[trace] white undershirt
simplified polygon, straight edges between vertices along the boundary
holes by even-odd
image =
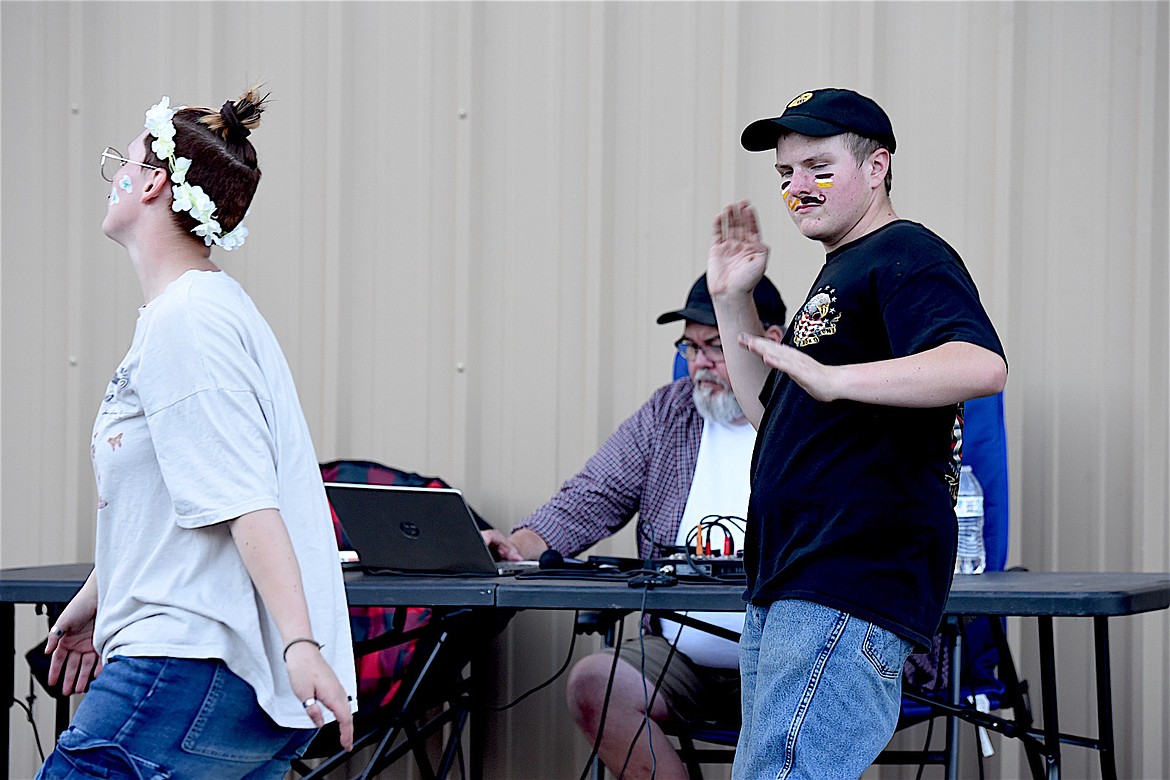
[[[712,514],[740,517],[737,525],[724,520],[724,525],[731,531],[735,551],[742,550],[744,542],[742,527],[750,493],[750,463],[755,440],[755,429],[747,422],[735,425],[704,421],[695,471],[676,542],[680,546],[685,544],[701,519]],[[684,627],[677,643],[677,649],[699,665],[731,669],[738,667],[738,651],[736,643],[696,629]],[[738,632],[742,629],[743,614],[735,612],[687,612],[689,617]],[[679,629],[679,624],[663,619],[663,636],[672,641]],[[722,551],[722,534],[717,530],[711,534],[712,552]]]

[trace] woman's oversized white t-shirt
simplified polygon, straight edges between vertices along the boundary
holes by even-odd
[[[91,447],[99,496],[95,558],[99,599],[94,643],[104,662],[117,655],[220,659],[255,689],[260,706],[281,726],[303,728],[314,726],[290,686],[282,655],[283,641],[252,583],[225,522],[257,509],[278,509],[287,527],[299,565],[314,637],[356,706],[356,687],[347,605],[331,517],[311,439],[286,361],[271,330],[243,289],[227,273],[190,271],[168,286],[162,295],[141,308],[132,344],[112,379],[95,422]]]

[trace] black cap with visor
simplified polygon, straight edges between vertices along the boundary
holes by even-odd
[[[707,278],[705,272],[692,286],[688,294],[686,304],[683,308],[664,313],[657,318],[657,324],[665,324],[680,320],[692,321],[700,324],[717,327],[715,312],[707,284]],[[778,290],[767,277],[763,277],[753,290],[753,296],[760,319],[765,326],[776,325],[783,327],[786,323],[786,308]]]
[[[761,151],[774,150],[781,135],[788,131],[811,137],[826,137],[850,132],[882,143],[891,154],[895,152],[896,142],[889,117],[875,101],[851,90],[833,88],[804,92],[789,103],[781,116],[757,120],[748,125],[741,134],[741,144],[747,151]]]

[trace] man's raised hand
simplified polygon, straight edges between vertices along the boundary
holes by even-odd
[[[764,275],[770,249],[761,240],[757,215],[747,200],[726,205],[715,218],[713,229],[713,239],[708,259],[707,286],[713,299],[727,295],[743,294],[750,298],[756,284]]]

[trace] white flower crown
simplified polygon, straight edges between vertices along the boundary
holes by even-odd
[[[187,106],[169,108],[169,96],[163,96],[160,102],[147,111],[145,117],[145,128],[155,139],[151,144],[151,149],[159,158],[167,160],[171,173],[173,202],[172,209],[176,212],[188,211],[199,224],[191,231],[203,238],[205,246],[218,245],[227,252],[242,246],[249,232],[242,220],[231,232],[224,234],[219,223],[215,218],[216,204],[199,185],[190,185],[185,179],[192,160],[184,157],[176,158],[174,138],[176,131],[172,116]]]

